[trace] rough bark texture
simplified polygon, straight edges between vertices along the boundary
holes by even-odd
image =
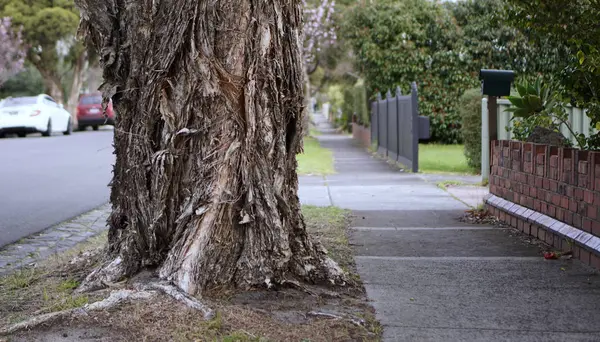
[[[301,8],[299,0],[75,0],[82,13],[81,30],[100,54],[106,83],[101,87],[106,97],[111,97],[119,115],[115,129],[116,162],[111,197],[113,212],[109,219],[109,261],[88,277],[86,284],[90,287],[134,274],[144,267],[157,268],[160,277],[171,281],[189,294],[196,294],[219,286],[244,288],[274,285],[294,276],[309,282],[344,282],[344,274],[307,235],[297,195],[296,155],[301,149],[303,102],[303,66],[301,58]]]

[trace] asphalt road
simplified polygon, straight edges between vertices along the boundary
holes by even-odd
[[[56,134],[46,138],[32,134],[25,138],[8,138],[0,139],[0,247],[91,210],[107,202],[109,198],[109,184],[114,160],[112,144],[113,130],[109,128],[98,131],[77,132],[70,136]]]

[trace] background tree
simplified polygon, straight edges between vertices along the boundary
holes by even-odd
[[[347,19],[344,23],[344,35],[351,45],[356,56],[357,68],[365,78],[368,93],[372,95],[400,86],[405,93],[409,91],[409,84],[414,81],[418,81],[421,113],[431,118],[432,139],[445,143],[455,143],[460,141],[460,119],[457,107],[458,100],[464,90],[472,86],[476,80],[467,72],[471,57],[461,49],[461,34],[449,11],[439,4],[425,0],[409,0],[400,2],[391,0],[383,0],[374,2],[363,2],[356,5],[346,15]]]
[[[81,43],[75,40],[76,31],[79,21],[78,13],[72,0],[0,0],[0,14],[12,17],[14,25],[23,26],[23,39],[28,47],[26,57],[28,62],[37,68],[43,78],[47,93],[60,102],[67,103],[67,107],[76,121],[75,108],[81,85],[86,59],[85,51]],[[65,82],[68,78],[69,82]]]
[[[342,282],[346,276],[320,246],[308,238],[297,194],[296,155],[301,149],[303,106],[302,10],[300,0],[231,0],[209,1],[187,0],[157,0],[151,4],[144,0],[76,0],[82,19],[81,28],[96,51],[100,51],[105,83],[103,89],[106,98],[111,98],[119,113],[114,140],[116,156],[111,192],[112,213],[109,219],[109,245],[106,263],[88,277],[85,288],[132,275],[144,268],[156,268],[161,278],[168,279],[188,293],[202,293],[216,287],[269,287],[293,278],[309,281]]]
[[[555,79],[563,87],[560,91],[564,96],[564,100],[588,110],[587,114],[591,119],[593,127],[600,128],[600,38],[598,31],[600,20],[600,0],[584,0],[567,2],[558,0],[509,0],[507,6],[508,20],[526,34],[534,41],[546,39],[557,45],[564,46],[569,53],[568,63],[563,67],[554,70]],[[600,136],[596,133],[589,141],[590,147],[595,149],[600,148]]]
[[[4,82],[21,70],[24,64],[25,50],[21,35],[21,30],[17,28],[16,31],[11,24],[11,18],[8,17],[0,18],[0,88]]]

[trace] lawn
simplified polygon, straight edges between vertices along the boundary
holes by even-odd
[[[320,146],[318,142],[315,138],[309,136],[304,138],[304,153],[297,155],[298,167],[297,171],[299,175],[326,175],[334,173],[333,159],[333,155],[331,151]]]
[[[464,155],[464,145],[449,145],[427,144],[419,144],[419,168],[421,172],[428,173],[449,173],[474,174],[476,171],[469,167],[466,159]]]

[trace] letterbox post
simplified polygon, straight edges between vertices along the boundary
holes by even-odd
[[[488,124],[489,144],[488,149],[490,158],[488,159],[492,160],[492,151],[493,141],[498,139],[497,126],[498,113],[497,112],[497,96],[510,96],[510,88],[514,78],[514,72],[510,70],[496,70],[482,69],[480,72],[479,77],[482,82],[482,95],[488,95]],[[491,163],[487,166],[491,168]]]

